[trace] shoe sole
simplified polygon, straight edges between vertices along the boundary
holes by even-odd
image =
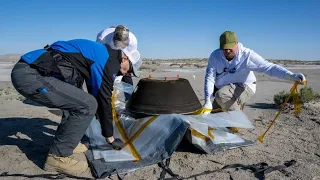
[[[88,167],[86,167],[83,171],[76,173],[68,171],[67,171],[64,169],[57,167],[49,165],[45,165],[44,168],[45,171],[56,172],[58,172],[71,175],[76,176],[80,174],[81,174],[86,171]]]
[[[73,154],[79,154],[84,153],[88,151],[88,149],[84,151],[73,151]]]

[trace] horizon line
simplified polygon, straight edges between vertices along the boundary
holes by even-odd
[[[156,58],[144,57],[146,58],[142,58],[140,59],[149,60],[183,60],[198,59],[196,60],[203,59],[208,59],[208,57],[201,57],[193,58],[195,57],[189,58]],[[285,59],[269,58],[265,58],[265,60],[270,60],[287,61],[311,61],[313,62],[320,61],[320,60],[306,60],[290,59]],[[0,54],[0,56],[19,56],[25,54],[23,53],[8,53],[4,54]]]

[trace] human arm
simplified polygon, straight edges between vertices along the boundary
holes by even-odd
[[[105,138],[112,137],[113,135],[113,122],[112,109],[111,100],[113,88],[112,78],[108,75],[109,73],[107,69],[104,69],[103,73],[101,77],[101,82],[100,86],[96,85],[94,87],[98,88],[97,94],[96,97],[98,104],[97,114],[100,121],[101,126],[102,134]]]
[[[116,75],[120,68],[120,64],[119,60],[114,56],[118,53],[114,50],[110,54],[109,58],[105,66],[98,66],[97,70],[91,72],[91,77],[92,75],[93,82],[98,82],[94,86],[96,90],[93,90],[93,94],[96,94],[96,98],[98,103],[97,115],[99,119],[101,126],[102,134],[106,139],[108,143],[112,145],[114,149],[121,149],[123,144],[122,139],[114,139],[113,134],[113,125],[112,104],[111,99],[112,95],[114,79]]]
[[[303,74],[299,73],[295,74],[287,69],[279,65],[269,62],[253,51],[252,51],[248,58],[247,66],[249,70],[266,74],[273,77],[278,77],[276,78],[294,81],[305,81],[305,78]]]
[[[209,58],[207,67],[206,69],[204,89],[205,99],[205,103],[203,107],[208,109],[212,109],[212,106],[211,97],[213,93],[214,89],[215,78],[216,72],[214,65],[214,56],[212,53]]]
[[[113,125],[112,104],[112,99],[111,99],[113,87],[108,83],[108,77],[104,75],[102,82],[99,92],[97,97],[98,107],[97,111],[101,126],[102,131],[102,135],[106,138],[106,140],[113,148],[114,149],[119,150],[123,147],[124,143],[121,139],[115,139],[113,135]]]

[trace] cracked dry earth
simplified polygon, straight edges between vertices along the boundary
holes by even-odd
[[[285,161],[296,160],[296,164],[282,171],[274,171],[266,175],[265,179],[272,180],[276,180],[280,179],[287,180],[297,179],[316,180],[320,179],[320,103],[309,103],[302,106],[300,117],[295,117],[293,109],[289,106],[283,113],[281,113],[275,124],[266,135],[263,143],[257,142],[254,145],[225,151],[214,154],[203,154],[196,152],[192,152],[187,149],[183,151],[175,152],[172,157],[170,167],[175,173],[193,180],[199,179],[240,180],[257,179],[252,172],[239,169],[239,170],[231,168],[218,171],[222,166],[238,163],[245,165],[249,165],[264,162],[271,166],[282,165]],[[0,177],[0,179],[8,180],[35,179],[46,179],[39,176],[49,173],[41,169],[45,157],[57,126],[60,121],[60,117],[53,114],[51,110],[44,107],[31,105],[17,94],[10,83],[6,82],[0,82],[1,93],[0,100],[0,174],[7,171],[9,175]],[[240,129],[239,135],[246,139],[254,141],[263,133],[279,109],[272,105],[272,101],[273,95],[283,90],[289,90],[293,83],[279,81],[275,81],[264,76],[258,76],[258,81],[257,92],[255,96],[246,106],[244,111],[255,127],[254,129]],[[121,177],[126,180],[155,180],[159,177],[161,170],[157,165],[152,165],[127,174]],[[189,80],[200,100],[203,96],[203,80],[198,80],[205,75],[201,72],[197,74],[188,73],[184,74],[180,73],[180,77],[185,77]],[[316,70],[311,70],[305,73],[312,87],[318,92],[320,91],[320,83],[318,83],[319,72]],[[89,168],[81,177],[93,178]],[[168,74],[158,73],[152,75],[162,77]],[[215,171],[211,173],[195,176],[206,171]],[[111,179],[117,179],[117,177],[111,177]],[[78,158],[85,158],[82,155]]]

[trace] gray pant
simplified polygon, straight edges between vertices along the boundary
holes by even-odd
[[[46,77],[42,76],[34,69],[24,62],[18,62],[13,69],[11,74],[12,82],[15,88],[19,93],[27,98],[50,108],[58,108],[64,111],[61,122],[56,132],[53,144],[50,148],[50,153],[55,155],[64,157],[72,155],[74,149],[80,141],[94,116],[97,108],[97,102],[95,98],[81,89],[52,77]]]
[[[236,84],[231,84],[224,86],[218,90],[215,94],[215,98],[213,104],[213,109],[221,108],[227,110],[240,110],[242,105],[243,105],[250,100],[250,99],[254,94],[250,88],[245,84],[235,83]]]

